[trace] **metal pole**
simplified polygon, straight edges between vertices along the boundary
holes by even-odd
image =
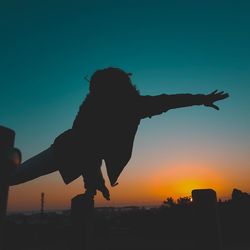
[[[85,195],[85,194],[81,194],[76,196],[71,200],[71,207],[72,229],[72,248],[70,249],[79,250],[89,250],[93,249],[93,237],[94,205],[94,199],[91,197]]]
[[[8,194],[9,187],[8,182],[8,175],[11,169],[9,165],[9,160],[6,154],[7,154],[9,148],[13,148],[14,145],[15,133],[13,130],[0,126],[0,220],[2,223],[4,216],[5,218],[7,208]]]
[[[4,225],[7,208],[8,196],[9,188],[8,181],[8,177],[10,170],[11,172],[11,167],[10,162],[8,158],[8,149],[13,148],[14,144],[15,136],[15,132],[12,130],[8,128],[1,126],[0,127],[0,248],[3,249],[4,231]]]
[[[45,195],[42,191],[41,196],[41,207],[40,214],[41,222],[43,220],[44,214],[44,207],[45,199]]]
[[[196,244],[199,247],[196,249],[208,249],[219,250],[223,249],[222,242],[219,217],[217,205],[217,196],[215,191],[211,189],[198,189],[192,191],[192,195],[194,211],[194,224],[196,228],[195,238]]]

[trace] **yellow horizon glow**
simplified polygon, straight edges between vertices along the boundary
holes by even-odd
[[[120,184],[112,189],[106,180],[107,185],[110,189],[111,195],[111,201],[104,200],[100,193],[96,196],[96,206],[116,206],[137,205],[141,206],[152,205],[156,205],[160,206],[165,199],[170,196],[176,199],[185,196],[191,196],[192,189],[198,189],[211,188],[215,190],[218,198],[225,197],[229,199],[234,186],[231,182],[229,178],[225,178],[223,171],[218,170],[207,166],[199,166],[199,164],[192,164],[188,165],[182,165],[163,168],[159,171],[148,174],[146,170],[144,174],[134,171],[134,177],[126,172],[120,179]],[[9,211],[22,210],[39,210],[40,206],[40,193],[45,192],[45,209],[69,209],[71,200],[76,195],[84,192],[83,183],[81,178],[66,186],[57,172],[48,176],[39,178],[30,182],[17,186],[11,187],[9,203]]]

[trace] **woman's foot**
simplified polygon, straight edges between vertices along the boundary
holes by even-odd
[[[110,194],[108,189],[105,185],[104,183],[102,186],[97,188],[102,194],[103,196],[106,200],[110,200]]]

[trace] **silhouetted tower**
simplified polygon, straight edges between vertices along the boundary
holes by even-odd
[[[45,195],[42,191],[41,196],[41,211],[40,209],[41,219],[43,217],[44,213],[44,207],[45,199]]]

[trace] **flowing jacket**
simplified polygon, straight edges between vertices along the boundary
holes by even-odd
[[[103,99],[103,100],[92,98],[89,94],[81,106],[71,129],[67,130],[56,138],[53,145],[56,160],[61,176],[66,184],[71,182],[88,171],[92,171],[92,168],[100,167],[100,161],[104,160],[106,167],[109,180],[112,186],[115,185],[119,176],[126,165],[131,158],[134,140],[141,119],[158,115],[171,109],[195,105],[200,105],[204,104],[205,95],[180,94],[172,95],[163,94],[155,96],[143,96],[139,95],[125,101],[120,98],[111,101]]]

